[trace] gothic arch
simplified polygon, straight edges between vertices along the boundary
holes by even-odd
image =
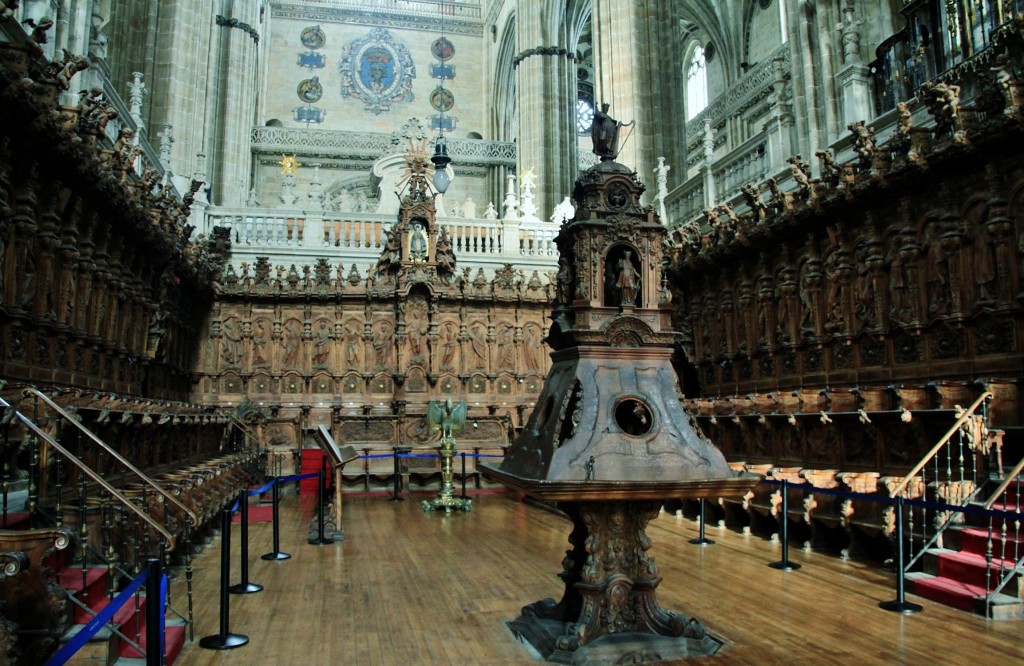
[[[497,50],[494,74],[494,101],[492,109],[492,135],[496,141],[514,141],[518,135],[516,82],[514,63],[516,49],[516,16],[513,11],[507,18],[504,26],[500,31],[500,40]]]

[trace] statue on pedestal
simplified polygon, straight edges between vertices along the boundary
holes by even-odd
[[[593,146],[593,152],[599,156],[602,162],[613,160],[619,155],[619,136],[620,128],[632,126],[635,121],[625,124],[613,118],[608,114],[609,106],[608,102],[603,102],[600,110],[595,113],[592,124],[591,131]]]

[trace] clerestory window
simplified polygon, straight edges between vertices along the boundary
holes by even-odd
[[[686,119],[689,120],[693,118],[708,106],[707,69],[704,49],[698,44],[694,49],[686,79]]]

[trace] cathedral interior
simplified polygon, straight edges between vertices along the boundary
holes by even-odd
[[[688,425],[736,479],[756,479],[747,490],[675,489],[662,497],[661,511],[812,551],[893,567],[910,592],[983,617],[1017,621],[1024,616],[1020,479],[1024,447],[1024,0],[301,0],[2,0],[0,10],[0,431],[3,455],[0,602],[0,663],[43,663],[83,615],[67,581],[106,572],[93,598],[112,596],[154,558],[187,577],[190,626],[193,560],[219,527],[219,511],[248,487],[325,466],[321,430],[359,456],[331,473],[338,531],[344,495],[433,489],[453,478],[434,455],[439,439],[431,405],[464,403],[458,479],[483,492],[537,469],[578,483],[599,482],[610,467],[601,457],[559,458],[585,430],[606,427],[636,441],[664,422]],[[655,368],[628,399],[605,408],[579,367],[603,390],[620,380],[600,373],[625,361]],[[566,497],[515,479],[510,486],[555,511]],[[633,461],[615,467],[646,478],[698,478],[664,463],[637,473]],[[557,654],[582,651],[589,640],[580,618],[575,642],[558,639]],[[555,451],[538,464],[529,445]]]

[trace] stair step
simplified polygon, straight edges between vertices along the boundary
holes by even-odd
[[[136,614],[134,600],[129,600],[120,608],[115,612],[111,622],[116,626],[120,627],[122,632],[128,635],[123,627],[131,625]],[[85,625],[95,617],[83,609],[75,606],[74,620],[77,625]],[[97,613],[109,605],[110,600],[104,596],[101,603],[94,607],[89,606]]]
[[[83,582],[82,567],[72,566],[61,570],[59,574],[59,583],[62,588],[72,593],[78,600],[83,602],[90,608],[97,611],[106,606],[109,601],[107,594],[108,571],[106,567],[94,566],[85,568],[85,577]],[[75,610],[75,621],[81,623],[89,622],[90,616],[80,609]]]
[[[13,530],[23,530],[28,528],[30,515],[28,512],[18,511],[11,511],[6,514],[6,522],[2,529]]]
[[[984,555],[988,546],[989,532],[988,528],[974,527],[965,527],[956,531],[959,539],[959,547],[961,551]],[[1008,532],[1005,539],[1006,554],[1012,556],[1017,552],[1024,553],[1024,533],[1015,534]],[[1003,542],[999,532],[993,532],[992,537],[992,545],[995,554],[1001,553]]]
[[[935,601],[962,610],[973,611],[975,607],[975,599],[985,595],[985,588],[950,579],[920,572],[906,573],[906,579],[915,595]]]
[[[168,621],[165,627],[165,660],[168,665],[172,664],[184,647],[186,626],[179,621]],[[120,656],[115,663],[121,666],[127,666],[133,662],[130,660],[144,659],[145,655],[130,645],[122,643],[119,652]],[[143,649],[147,648],[145,630],[143,627],[140,644]]]
[[[970,585],[985,588],[988,570],[992,573],[990,582],[997,581],[1002,566],[1002,570],[1014,568],[1014,561],[993,559],[991,564],[987,564],[985,556],[972,553],[945,549],[929,549],[928,554],[933,560],[925,565],[927,572],[936,575],[963,582]]]

